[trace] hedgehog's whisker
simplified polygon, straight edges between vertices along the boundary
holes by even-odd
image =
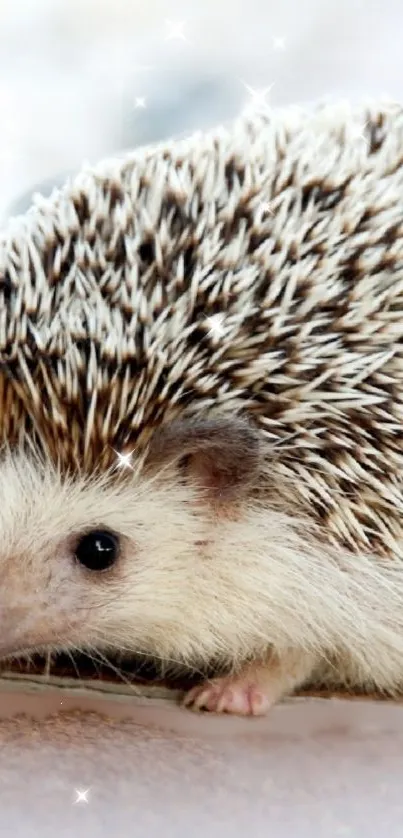
[[[82,679],[74,657],[74,653],[75,649],[69,650],[71,649],[66,649],[66,654],[70,660],[72,664],[76,674],[78,680],[82,681]]]
[[[120,668],[114,665],[110,659],[103,655],[101,651],[95,647],[90,646],[87,651],[88,656],[95,665],[98,663],[105,665],[114,672],[115,675],[123,682],[129,686],[133,686],[133,679],[128,678]]]
[[[149,660],[150,656],[148,652],[144,652],[140,649],[126,646],[122,643],[119,643],[119,653],[125,653],[129,656],[140,658],[144,658],[145,660]],[[181,668],[184,664],[184,661],[170,657],[158,655],[157,653],[153,653],[153,660],[160,662],[165,666],[170,665]],[[192,671],[198,675],[203,676],[203,672],[197,667],[192,665]],[[101,644],[104,639],[100,631],[97,632]],[[91,649],[95,649],[97,653],[101,652],[97,646],[91,646]],[[106,633],[105,636],[105,640],[108,641],[109,637]],[[106,659],[108,662],[109,658]]]

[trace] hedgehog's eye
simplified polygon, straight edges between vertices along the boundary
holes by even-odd
[[[104,571],[110,568],[116,561],[119,555],[119,540],[117,536],[110,531],[102,530],[94,530],[81,537],[76,546],[74,554],[77,561],[84,567],[92,571]]]

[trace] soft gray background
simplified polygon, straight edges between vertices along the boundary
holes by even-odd
[[[400,100],[403,76],[403,53],[401,46],[403,7],[401,0],[227,0],[13,0],[0,0],[0,217],[20,194],[39,181],[126,147],[205,126],[232,116],[250,98],[244,83],[256,88],[273,85],[270,100],[273,105],[328,96],[362,96],[387,94]],[[174,25],[183,21],[185,39],[169,36]],[[136,105],[136,99],[145,97],[145,108]]]

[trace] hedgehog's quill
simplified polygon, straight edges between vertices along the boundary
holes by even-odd
[[[194,688],[184,700],[191,706],[229,712],[261,713],[282,695],[311,680],[398,692],[403,678],[403,110],[374,105],[364,111],[331,105],[308,113],[292,109],[240,120],[232,127],[143,150],[80,174],[58,193],[7,225],[0,238],[0,523],[0,656],[23,652],[82,649],[145,654],[167,663],[174,661],[197,668],[218,660],[233,668],[229,676]]]

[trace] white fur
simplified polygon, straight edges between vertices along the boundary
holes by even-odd
[[[320,674],[358,686],[374,686],[392,693],[403,681],[403,562],[383,560],[370,555],[353,555],[329,545],[299,518],[260,502],[249,503],[235,519],[226,519],[209,510],[191,487],[181,484],[171,468],[154,479],[142,477],[136,470],[92,479],[62,480],[55,470],[28,455],[6,453],[0,469],[1,652],[4,656],[28,649],[93,648],[124,650],[152,654],[166,662],[180,661],[198,665],[220,654],[237,669],[250,655],[263,658],[273,649],[280,659],[306,655]],[[114,570],[99,574],[83,570],[72,557],[73,538],[85,530],[101,525],[114,530],[122,536],[122,554]],[[303,671],[303,681],[312,673]]]

